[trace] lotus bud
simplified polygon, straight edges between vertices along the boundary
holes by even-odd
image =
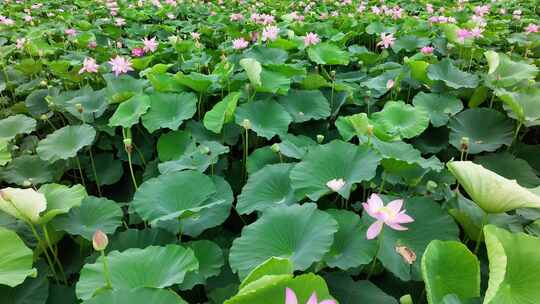
[[[45,99],[48,105],[49,106],[53,106],[54,104],[52,100],[52,97],[50,96],[46,96]]]
[[[438,186],[437,183],[431,180],[430,180],[426,183],[427,191],[431,193],[435,191]]]
[[[78,103],[74,105],[76,106],[75,107],[78,112],[81,113],[83,112],[83,108],[82,104]]]
[[[276,153],[279,153],[280,152],[280,148],[279,144],[275,143],[271,146],[271,150]]]
[[[132,151],[132,142],[131,138],[127,138],[123,140],[124,146],[127,153],[131,153]]]
[[[333,70],[330,72],[330,76],[333,78],[337,77],[336,76],[336,72],[337,71]]]
[[[48,119],[48,116],[46,114],[42,114],[40,117],[40,120],[45,121],[49,120]]]
[[[247,130],[251,129],[252,126],[250,120],[248,119],[244,119],[242,122],[241,126],[245,129]]]
[[[400,304],[414,304],[412,299],[411,295],[407,294],[407,295],[402,296],[399,301],[400,301]]]
[[[104,251],[106,248],[108,244],[108,238],[106,234],[102,231],[98,229],[94,234],[92,238],[92,242],[94,250],[99,251]]]
[[[469,138],[467,137],[462,137],[461,140],[460,147],[461,145],[461,150],[464,151],[468,151],[469,147]]]
[[[320,144],[324,141],[325,137],[324,135],[320,134],[319,133],[316,137],[318,143]]]
[[[368,136],[371,136],[369,137],[373,136],[374,132],[374,126],[372,124],[368,124],[367,127],[367,132]]]

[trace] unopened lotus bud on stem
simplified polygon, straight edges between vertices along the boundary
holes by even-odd
[[[324,135],[320,134],[319,133],[316,137],[318,143],[320,144],[324,141],[325,137]]]
[[[106,234],[102,231],[98,229],[94,234],[92,238],[92,242],[94,250],[99,251],[104,251],[106,248],[108,244],[108,238]]]

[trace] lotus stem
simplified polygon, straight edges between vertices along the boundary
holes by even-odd
[[[95,180],[96,185],[98,193],[98,197],[99,195],[101,198],[102,194],[100,184],[95,165],[95,163],[92,151],[92,147],[90,147],[89,150],[89,154],[91,162],[92,169]]]
[[[383,228],[380,233],[377,239],[378,243],[377,251],[376,252],[373,258],[370,269],[367,276],[366,280],[369,280],[372,275],[376,265],[377,261],[377,257],[381,249],[383,240],[382,242],[382,240],[384,231],[384,228]]]
[[[75,157],[79,173],[81,180],[82,183],[85,188],[86,188],[86,185],[80,161],[77,155],[76,157]]]
[[[55,250],[53,249],[51,239],[50,239],[46,225],[41,225],[41,227],[43,231],[47,245],[49,248],[57,265],[58,265],[62,279],[65,285],[68,285],[65,273],[62,265]]]
[[[476,243],[474,251],[474,252],[476,256],[480,247],[480,239],[481,239],[484,227],[487,224],[488,220],[488,213],[484,213],[482,219],[480,230],[476,239]]]
[[[29,221],[27,222],[31,229],[33,235],[36,239],[38,243],[39,248],[40,247],[44,254],[48,263],[49,267],[50,268],[57,283],[59,283],[58,277],[55,269],[52,260],[47,252],[46,248],[44,247],[44,243],[42,239],[39,236],[33,224]]]
[[[103,261],[104,274],[106,286],[106,288],[111,289],[112,289],[112,284],[111,282],[109,269],[108,264],[108,259],[106,255],[104,249],[103,251],[102,249],[101,254]]]

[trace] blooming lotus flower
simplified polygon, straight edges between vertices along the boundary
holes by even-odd
[[[265,41],[273,41],[277,39],[279,32],[279,28],[275,26],[269,26],[264,29],[262,33],[262,40]]]
[[[117,56],[109,61],[109,63],[111,66],[112,70],[115,74],[115,76],[119,76],[120,74],[130,72],[128,71],[133,71],[132,64],[129,59],[117,55]]]
[[[304,44],[306,47],[312,45],[318,44],[320,41],[320,39],[317,34],[310,32],[304,37]]]
[[[530,24],[525,28],[525,32],[528,34],[533,33],[538,33],[539,31],[539,26],[535,24]]]
[[[192,38],[192,39],[197,40],[201,39],[200,38],[200,33],[196,32],[191,32],[190,34]]]
[[[345,181],[341,178],[337,179],[333,179],[327,182],[326,185],[329,188],[333,191],[336,192],[340,190],[345,184]]]
[[[376,194],[372,194],[366,203],[362,203],[364,209],[368,215],[376,219],[376,220],[368,229],[366,235],[367,239],[373,239],[377,237],[382,230],[384,224],[395,230],[403,231],[409,229],[399,224],[411,223],[415,220],[405,213],[406,210],[401,210],[403,203],[402,199],[392,201],[385,206],[381,198]]]
[[[423,47],[422,47],[420,51],[421,51],[422,54],[427,55],[431,55],[433,53],[434,49],[434,47],[430,46],[425,46]]]
[[[36,224],[40,218],[39,214],[46,210],[47,204],[45,196],[41,193],[30,188],[26,189],[12,188],[5,188],[0,190],[0,210],[1,210],[17,218],[25,221],[29,221]]]
[[[144,48],[133,48],[131,52],[132,56],[136,57],[140,57],[144,56],[145,52],[143,49]]]
[[[116,18],[115,21],[115,25],[120,27],[121,26],[125,25],[126,24],[125,19],[121,18]]]
[[[25,44],[26,44],[26,38],[20,38],[16,39],[16,48],[19,49],[23,49]]]
[[[466,39],[472,37],[472,36],[471,32],[466,29],[459,29],[457,32],[457,38],[462,44],[465,40]]]
[[[75,29],[71,28],[70,29],[66,29],[64,32],[66,35],[72,37],[76,35],[77,33],[77,31]]]
[[[238,50],[246,48],[249,44],[244,38],[238,38],[240,39],[234,39],[233,42],[232,40],[233,48]]]
[[[392,33],[388,34],[384,33],[381,33],[381,41],[377,43],[377,46],[381,46],[386,49],[393,45],[396,39],[394,38]]]
[[[285,303],[286,304],[298,304],[298,300],[296,295],[294,291],[290,288],[286,288]],[[306,304],[336,304],[336,301],[332,300],[324,300],[320,302],[318,301],[317,296],[315,292],[313,292]]]
[[[483,37],[482,32],[484,31],[483,29],[479,27],[474,27],[476,28],[473,28],[470,32],[471,37],[475,38],[479,38]]]
[[[97,65],[95,59],[91,58],[85,58],[83,62],[83,66],[79,71],[78,73],[81,74],[86,73],[84,72],[91,73],[97,73],[99,65]]]
[[[157,42],[155,37],[154,37],[150,39],[144,38],[143,41],[143,50],[146,52],[153,52],[157,50],[158,46],[158,42]]]

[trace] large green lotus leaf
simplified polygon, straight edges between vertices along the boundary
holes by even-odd
[[[268,165],[251,175],[242,190],[242,193],[238,196],[236,208],[240,214],[247,214],[256,211],[264,211],[265,209],[281,205],[290,205],[296,203],[294,192],[291,186],[291,181],[289,176],[292,168],[292,164],[275,164]]]
[[[330,250],[325,256],[324,261],[329,267],[339,268],[345,270],[367,264],[372,260],[376,253],[377,245],[373,242],[368,241],[366,238],[362,237],[367,228],[356,213],[345,210],[330,209],[326,210],[337,222],[339,227],[337,232],[334,237],[334,241]]]
[[[209,130],[217,134],[221,133],[224,124],[234,121],[234,115],[237,105],[238,101],[241,96],[241,92],[232,92],[227,95],[224,99],[215,104],[213,108],[205,114],[203,122],[205,127]]]
[[[271,275],[265,276],[258,280],[249,284],[240,290],[237,295],[224,302],[224,304],[268,304],[285,303],[285,292],[286,288],[292,289],[295,293],[299,303],[306,303],[314,291],[317,295],[317,297],[320,301],[333,299],[329,293],[328,288],[324,279],[312,273],[309,273],[295,277],[292,275]]]
[[[488,304],[502,303],[521,304],[535,304],[540,297],[540,256],[537,251],[540,245],[540,239],[526,234],[520,233],[513,234],[505,230],[492,225],[487,225],[484,230],[484,236],[486,240],[490,269],[488,286],[483,303]]]
[[[333,241],[333,236],[338,228],[336,221],[328,214],[317,209],[316,204],[308,203],[303,205],[297,205],[276,207],[266,211],[261,218],[251,225],[244,227],[241,237],[235,239],[231,248],[229,260],[232,269],[239,274],[240,278],[244,278],[257,266],[271,257],[291,258],[295,270],[305,270],[314,263],[322,260],[323,256],[329,251]]]
[[[338,140],[336,140],[327,144],[311,147],[303,160],[294,167],[291,172],[291,178],[292,186],[300,197],[306,196],[316,202],[320,197],[333,192],[327,185],[328,181],[343,179],[344,185],[336,191],[345,198],[349,197],[351,190],[353,184],[372,179],[375,175],[380,158],[369,146],[365,145],[358,146]]]
[[[382,262],[383,266],[403,281],[414,280],[421,280],[421,271],[420,262],[427,246],[433,240],[458,240],[459,233],[459,229],[452,217],[433,200],[427,197],[414,197],[405,200],[403,208],[407,210],[407,214],[411,216],[415,221],[404,225],[409,229],[405,231],[397,231],[385,226],[382,233],[382,243],[378,255],[378,259]],[[400,254],[397,249],[402,246],[406,247],[416,255],[416,260],[410,264]],[[370,223],[373,221],[367,214],[362,217]],[[379,242],[376,239],[372,242]],[[363,233],[361,237],[366,237]]]
[[[338,46],[330,43],[323,42],[310,47],[309,47],[307,51],[309,59],[317,64],[324,65],[349,65],[349,53],[340,49]]]
[[[262,69],[260,62],[255,59],[251,58],[245,58],[241,60],[240,59],[239,65],[245,70],[248,77],[251,83],[254,87],[257,87],[262,85],[261,77]]]
[[[16,114],[0,120],[0,139],[5,139],[9,140],[19,134],[25,134],[30,133],[35,130],[37,124],[36,120],[32,118],[22,114]]]
[[[113,251],[123,251],[132,248],[138,248],[143,249],[149,246],[164,246],[178,241],[177,237],[173,234],[163,229],[149,228],[143,229],[129,229],[115,233],[110,238],[109,244],[105,250],[107,253]]]
[[[40,158],[47,161],[52,162],[62,159],[68,159],[77,155],[77,152],[86,146],[91,145],[96,135],[96,131],[92,126],[85,124],[82,125],[66,126],[51,133],[44,139],[40,141],[37,147],[37,153]]]
[[[192,139],[191,133],[187,131],[179,130],[177,131],[172,131],[161,135],[158,140],[157,145],[157,151],[159,160],[162,162],[178,159],[183,156],[187,152],[192,152],[195,148],[195,144]]]
[[[89,123],[94,122],[97,118],[101,117],[108,107],[108,103],[105,94],[107,89],[103,89],[98,91],[94,91],[90,88],[87,90],[80,89],[80,94],[77,94],[72,98],[68,100],[62,105],[65,109],[68,112],[82,121]]]
[[[159,171],[163,174],[165,174],[177,171],[188,170],[197,170],[204,173],[210,166],[217,163],[220,155],[225,154],[229,152],[229,147],[215,141],[203,141],[197,145],[193,143],[188,146],[186,150],[180,158],[158,164]]]
[[[485,168],[494,172],[508,179],[516,180],[521,186],[528,188],[533,188],[540,185],[540,179],[536,174],[535,170],[524,160],[516,157],[508,152],[499,152],[501,153],[488,154],[476,157],[474,161]]]
[[[375,304],[398,304],[397,300],[380,289],[374,284],[367,280],[355,281],[348,275],[344,272],[332,272],[325,275],[325,280],[327,281],[331,294],[342,304],[372,303]]]
[[[252,58],[264,65],[273,64],[282,64],[286,62],[288,57],[288,53],[286,51],[279,48],[271,48],[257,45],[244,54],[246,58]]]
[[[123,168],[123,164],[120,159],[116,159],[112,153],[101,153],[94,156],[95,169],[97,176],[97,181],[94,175],[92,165],[91,167],[91,162],[87,162],[85,166],[87,177],[90,181],[93,181],[102,185],[110,185],[114,184],[119,181],[122,177],[124,172]]]
[[[342,138],[346,141],[350,140],[355,136],[359,137],[367,134],[369,125],[370,123],[366,113],[359,113],[354,115],[346,116],[339,116],[336,121],[335,125]]]
[[[10,162],[12,160],[11,155],[11,153],[8,147],[8,140],[6,139],[0,139],[0,166],[3,166]]]
[[[465,300],[480,296],[480,265],[478,260],[474,254],[462,243],[453,241],[442,241],[434,240],[427,247],[421,262],[423,279],[426,285],[428,303],[433,304],[441,303],[442,299],[448,294],[456,294],[460,299]]]
[[[88,240],[91,241],[94,233],[98,230],[100,230],[107,234],[113,234],[118,227],[122,224],[123,213],[119,205],[114,201],[103,198],[90,196],[83,199],[79,207],[71,209],[68,214],[60,216],[54,219],[53,225],[56,230],[65,231],[72,235],[79,235]]]
[[[50,182],[54,180],[56,175],[55,168],[50,163],[40,159],[38,156],[32,155],[23,155],[13,159],[7,166],[3,168],[0,174],[1,179],[8,182],[22,186],[29,182],[34,185]]]
[[[385,160],[395,160],[404,162],[408,164],[414,164],[426,169],[441,171],[444,167],[442,163],[434,156],[428,159],[423,158],[421,152],[409,144],[402,141],[386,142],[374,138],[372,141],[373,147],[381,156],[383,159],[383,166],[387,169],[391,170],[392,163]]]
[[[193,272],[188,272],[185,277],[180,287],[183,290],[191,289],[198,284],[204,284],[208,278],[215,276],[219,274],[224,263],[224,257],[223,252],[217,244],[207,240],[200,240],[187,243],[185,243],[185,246],[192,249],[199,264],[199,269]]]
[[[16,218],[28,222],[37,223],[40,219],[40,213],[46,210],[47,206],[47,202],[45,195],[30,188],[29,189],[9,188],[0,189],[0,210],[7,213]]]
[[[80,206],[84,198],[87,197],[87,193],[85,189],[82,185],[77,185],[70,187],[59,184],[45,184],[38,189],[40,193],[44,194],[47,202],[47,206],[46,210],[42,212],[40,222],[42,224],[46,223],[58,215],[68,213],[72,207]]]
[[[292,262],[287,258],[271,257],[253,269],[241,283],[239,289],[243,288],[247,285],[268,275],[282,275],[293,274],[294,271]]]
[[[469,139],[468,154],[475,154],[486,151],[491,152],[496,150],[503,145],[509,145],[512,143],[514,126],[511,120],[507,119],[505,115],[495,110],[487,108],[470,108],[458,114],[451,119],[448,126],[451,130],[450,135],[450,142],[456,149],[461,150],[462,138],[466,137]]]
[[[203,209],[196,214],[190,217],[181,219],[180,224],[182,227],[182,234],[188,235],[192,237],[197,237],[205,230],[222,224],[229,217],[230,211],[234,198],[232,190],[229,184],[221,177],[215,175],[211,177],[216,187],[216,192],[206,200],[208,205],[212,204],[210,208]]]
[[[361,85],[367,87],[370,91],[370,95],[377,98],[382,96],[392,89],[392,88],[388,86],[388,81],[395,81],[401,78],[402,69],[393,68],[386,71],[375,77],[369,78],[361,83]]]
[[[236,123],[242,126],[245,119],[249,120],[252,130],[260,136],[270,139],[276,135],[284,135],[287,133],[289,124],[292,122],[292,118],[283,106],[276,102],[272,101],[256,101],[243,104],[237,109],[235,117]]]
[[[436,81],[442,81],[446,85],[451,88],[455,89],[468,88],[476,88],[478,85],[478,78],[476,75],[464,72],[460,70],[453,64],[451,59],[447,58],[436,64],[433,64],[428,67],[428,75],[429,79]]]
[[[0,285],[0,296],[3,304],[34,304],[59,303],[57,302],[53,302],[51,298],[51,293],[49,290],[49,282],[46,271],[42,271],[43,267],[38,271],[40,275],[36,278],[26,278],[23,283],[13,288],[4,285]],[[50,302],[47,302],[50,298]]]
[[[449,117],[455,115],[463,109],[463,104],[459,98],[449,95],[433,93],[428,93],[420,92],[414,97],[413,102],[414,106],[424,108],[429,114],[431,122],[434,127],[438,127],[446,125],[448,123]]]
[[[167,128],[173,130],[177,130],[184,120],[190,119],[195,114],[197,106],[197,97],[192,93],[182,92],[184,93],[154,93],[150,95],[150,109],[142,118],[142,122],[145,128],[151,133],[161,128]]]
[[[141,287],[141,288],[121,290],[110,290],[101,292],[94,297],[83,302],[83,304],[128,304],[126,303],[135,304],[188,304],[179,296],[174,292],[169,290],[153,288],[147,288]]]
[[[330,106],[325,96],[318,90],[311,91],[295,90],[290,90],[288,95],[280,97],[279,102],[289,113],[293,117],[293,121],[297,123],[304,122],[310,120],[315,120],[324,119],[330,116]]]
[[[131,204],[135,211],[145,220],[154,223],[159,221],[176,219],[182,217],[188,217],[206,208],[210,208],[214,205],[219,204],[222,200],[214,201],[207,201],[216,191],[216,187],[211,178],[197,171],[181,171],[165,174],[145,181],[138,189]]]
[[[422,133],[429,125],[430,116],[427,110],[422,107],[415,107],[400,101],[388,101],[385,105],[382,111],[373,114],[372,118],[383,126],[383,127],[388,133],[400,136],[402,138],[412,138]]]
[[[486,51],[484,54],[488,62],[489,70],[486,79],[487,83],[492,87],[497,88],[501,88],[510,87],[517,84],[523,80],[534,79],[538,72],[538,68],[523,61],[514,62],[507,55],[494,52],[495,51]]]
[[[285,73],[287,71],[271,70],[264,67],[260,75],[261,81],[261,85],[256,87],[256,92],[266,93],[270,93],[283,95],[287,94],[291,84],[291,77]]]
[[[527,126],[535,126],[540,124],[540,88],[532,87],[527,87],[514,92],[510,92],[505,90],[497,90],[496,93],[499,98],[505,103],[504,107],[510,117],[516,119]]]
[[[281,141],[279,144],[279,152],[284,156],[293,158],[298,159],[302,159],[307,152],[309,147],[317,145],[316,141],[315,141],[309,137],[302,135],[297,136],[292,134],[287,134],[280,137]]]
[[[193,72],[188,75],[183,74],[182,72],[178,72],[174,77],[176,81],[182,85],[190,88],[197,92],[202,93],[207,93],[211,85],[217,81],[217,77],[214,75],[207,75]]]
[[[110,252],[107,256],[112,291],[128,289],[128,290],[142,287],[163,288],[182,283],[187,272],[196,271],[199,267],[198,262],[192,250],[178,245],[168,245],[164,247],[152,246],[143,249],[133,248],[122,252],[116,251]],[[80,278],[76,286],[77,297],[82,300],[87,300],[91,298],[98,292],[106,288],[106,282],[104,279],[104,262],[103,257],[99,257],[95,263],[91,264],[85,264],[80,273]]]
[[[402,50],[405,50],[409,52],[417,50],[422,48],[422,47],[430,44],[430,40],[428,38],[424,37],[420,37],[416,35],[405,35],[400,37],[399,37],[392,46],[392,50],[397,53]]]
[[[254,173],[261,169],[265,166],[271,164],[276,164],[281,163],[280,159],[279,154],[273,151],[270,146],[265,146],[255,150],[248,156],[247,165],[247,171],[249,175]]]
[[[32,268],[33,258],[33,254],[32,250],[28,248],[18,235],[14,232],[6,228],[0,227],[0,256],[3,256],[0,260],[0,284],[14,287],[24,282],[27,276],[33,277],[37,277],[37,270]]]
[[[134,125],[138,123],[141,116],[145,114],[148,110],[150,106],[150,99],[148,95],[135,95],[129,99],[119,104],[115,112],[109,120],[108,125],[113,127],[120,126],[124,128],[129,128]]]
[[[529,189],[522,187],[514,180],[507,179],[481,166],[470,161],[454,161],[447,164],[448,168],[456,178],[460,184],[467,192],[473,201],[481,207],[485,212],[492,213],[500,213],[525,207],[540,208],[540,195],[534,193]]]

